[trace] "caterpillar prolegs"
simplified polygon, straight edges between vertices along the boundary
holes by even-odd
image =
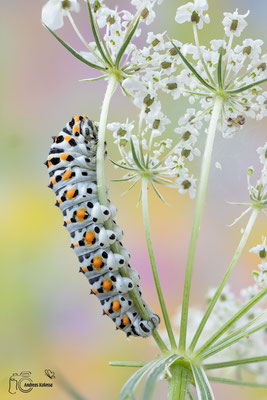
[[[88,279],[91,286],[91,293],[95,294],[101,302],[103,313],[109,316],[115,323],[117,328],[123,330],[127,335],[146,337],[151,336],[153,329],[159,324],[160,318],[148,306],[142,298],[142,294],[139,285],[139,274],[129,265],[130,255],[123,247],[121,241],[123,231],[115,224],[116,207],[108,201],[107,208],[98,202],[96,174],[97,125],[85,116],[75,116],[66,126],[58,136],[54,137],[48,159],[46,163],[50,177],[49,187],[53,189],[57,198],[56,205],[61,209],[64,219],[64,223],[71,236],[71,245],[78,257],[80,265],[80,270]],[[136,308],[130,295],[130,290],[136,290],[149,316],[150,320],[144,320]],[[119,253],[113,252],[110,246],[116,242]],[[112,229],[106,229],[104,223],[110,219]],[[126,268],[128,277],[123,277],[120,272],[122,268]]]

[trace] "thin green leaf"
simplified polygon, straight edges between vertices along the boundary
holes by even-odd
[[[174,47],[185,64],[191,71],[201,83],[209,89],[213,91],[217,91],[215,90],[217,89],[207,83],[198,73],[192,65],[184,56],[180,50],[174,43],[175,42],[171,42]]]
[[[136,387],[145,375],[154,367],[161,361],[161,359],[157,359],[150,362],[145,365],[137,371],[130,377],[121,390],[118,400],[125,400],[129,398],[133,398],[133,393]]]
[[[218,71],[217,69],[218,76],[218,80],[219,88],[222,89],[223,87],[222,70],[222,63],[223,51],[223,47],[221,47],[220,52],[220,54],[218,64]]]
[[[92,78],[80,79],[79,82],[87,82],[98,81],[109,77],[109,75],[101,75],[101,76],[94,78]]]
[[[65,42],[51,30],[48,26],[44,24],[44,25],[49,32],[65,47],[68,51],[78,59],[87,65],[95,69],[101,70],[102,71],[106,71],[106,69],[90,62],[84,58],[70,46]]]
[[[222,348],[228,347],[239,340],[248,335],[248,336],[259,330],[264,328],[267,323],[266,321],[262,324],[253,327],[252,329],[248,330],[249,327],[253,325],[266,314],[266,311],[265,311],[248,323],[244,325],[240,328],[236,330],[229,335],[225,337],[220,341],[216,343],[214,347],[212,347],[204,354],[204,358],[210,356],[210,353],[215,354],[214,351],[217,352],[216,349],[220,349],[220,346],[224,346]]]
[[[138,158],[136,153],[135,148],[131,137],[130,141],[132,154],[134,162],[135,162],[139,169],[144,170],[144,168]]]
[[[264,83],[267,82],[267,78],[264,79],[259,81],[258,81],[248,85],[242,87],[237,89],[226,91],[226,93],[231,94],[235,94],[240,93],[249,89],[256,86],[262,84],[260,83]]]
[[[243,332],[238,335],[235,335],[232,339],[228,340],[226,340],[219,345],[213,347],[205,353],[203,354],[203,358],[207,358],[223,350],[228,347],[229,347],[245,337],[249,336],[258,331],[267,327],[267,322],[263,322],[265,323],[260,324],[253,328],[249,330]]]
[[[244,306],[229,320],[205,343],[204,344],[196,353],[195,355],[196,357],[200,355],[201,354],[215,342],[216,342],[219,337],[221,336],[237,321],[248,311],[257,303],[267,294],[267,288],[266,288],[264,289],[263,289],[256,295]]]
[[[111,64],[114,65],[113,61],[107,47],[104,39],[101,32],[97,22],[97,20],[93,21],[95,22],[95,26],[97,31],[98,36],[100,39],[102,43],[102,45]]]
[[[138,169],[137,169],[130,167],[122,165],[110,159],[111,162],[115,165],[123,169],[130,170],[130,171],[134,171],[138,172]]]
[[[92,13],[91,6],[89,2],[89,0],[87,0],[88,9],[89,13],[90,20],[92,32],[98,49],[104,60],[108,66],[112,66],[112,64],[108,58],[107,57],[103,50],[99,40],[98,35],[96,31],[93,14]]]
[[[218,383],[227,384],[246,387],[256,388],[260,388],[267,389],[267,384],[262,384],[254,382],[248,382],[223,378],[219,377],[208,376],[208,379],[211,381],[217,382]]]
[[[136,23],[126,39],[120,49],[117,55],[115,62],[115,66],[118,70],[120,66],[120,62],[122,58],[124,53],[130,42],[139,24],[140,18],[138,18]]]
[[[146,166],[146,164],[144,156],[143,149],[141,141],[139,143],[139,148],[141,160],[143,165]]]
[[[138,181],[137,179],[131,186],[130,184],[130,187],[125,191],[121,194],[121,197],[128,193],[136,184]]]
[[[124,367],[139,368],[145,366],[146,364],[145,362],[127,361],[112,361],[108,363],[110,364],[108,365],[118,367]]]
[[[195,365],[192,363],[190,363],[195,381],[196,389],[198,397],[199,400],[215,400],[214,396],[207,377],[203,368],[203,367]]]
[[[160,374],[161,376],[164,372],[166,364],[170,362],[171,360],[171,364],[178,359],[182,357],[180,356],[176,356],[172,355],[162,359],[154,368],[150,370],[147,377],[142,396],[142,400],[151,400],[154,392],[157,380],[159,380]]]
[[[113,182],[124,182],[129,181],[138,176],[136,175],[138,174],[135,174],[127,178],[116,179],[112,179]]]
[[[169,206],[169,205],[159,191],[154,184],[152,180],[151,182],[152,186],[157,196],[159,197],[161,201],[165,203],[165,204]]]
[[[206,370],[218,369],[222,368],[235,367],[235,366],[247,364],[259,362],[266,362],[267,360],[267,356],[260,356],[256,357],[237,360],[230,361],[226,362],[216,363],[204,364],[205,371]]]
[[[56,376],[57,378],[57,382],[68,394],[72,399],[79,400],[86,400],[86,398],[79,393],[65,377],[58,372]]]

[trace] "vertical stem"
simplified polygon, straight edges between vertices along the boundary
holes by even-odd
[[[195,42],[198,52],[198,54],[204,69],[211,84],[215,85],[215,82],[209,71],[202,54],[199,42],[197,30],[198,29],[196,24],[194,22],[193,24],[193,30]]]
[[[146,178],[142,178],[142,199],[143,217],[144,227],[147,244],[148,251],[154,280],[159,300],[164,320],[165,324],[168,334],[171,346],[174,351],[177,347],[171,325],[164,298],[157,269],[152,240],[151,235],[148,207],[148,198],[147,194],[148,188],[148,181]]]
[[[174,365],[170,367],[171,377],[168,382],[168,400],[184,400],[186,399],[188,384],[188,374],[185,368],[182,367],[174,364]]]
[[[186,336],[188,316],[189,301],[190,295],[192,275],[197,244],[200,226],[204,208],[206,197],[207,188],[213,147],[216,132],[217,124],[223,104],[223,98],[219,97],[216,97],[212,114],[208,131],[205,149],[202,161],[201,173],[199,185],[196,202],[194,219],[191,236],[188,255],[185,278],[183,299],[180,329],[180,333],[179,350],[183,352],[186,347]]]
[[[97,157],[96,164],[97,178],[97,182],[98,198],[100,203],[107,206],[107,199],[105,182],[104,169],[105,145],[105,136],[107,120],[111,98],[116,88],[117,84],[117,80],[115,75],[111,75],[109,80],[104,99],[101,111],[99,127],[98,136]]]
[[[254,209],[251,215],[245,230],[238,246],[235,252],[231,262],[223,278],[208,307],[206,311],[190,345],[189,350],[193,351],[202,332],[211,313],[224,288],[227,281],[236,264],[240,257],[245,246],[256,219],[260,209]]]
[[[105,147],[105,136],[108,112],[111,99],[114,92],[117,86],[117,79],[115,75],[111,75],[109,80],[104,99],[101,111],[99,126],[98,137],[98,141],[96,161],[97,183],[98,197],[99,203],[103,205],[107,205],[107,199],[105,181],[104,169]],[[136,290],[131,290],[129,293],[134,302],[136,307],[144,319],[149,319],[149,317],[140,297]],[[152,335],[162,352],[169,351],[159,334],[155,328]],[[109,220],[104,223],[105,229],[112,229],[112,224],[110,220]],[[121,268],[120,272],[123,277],[129,277],[125,268]],[[110,246],[113,252],[119,252],[116,243]]]

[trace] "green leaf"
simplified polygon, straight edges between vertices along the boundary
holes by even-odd
[[[259,357],[245,358],[247,359],[234,360],[226,362],[216,363],[204,364],[205,371],[206,370],[218,369],[222,368],[235,367],[235,366],[247,364],[259,362],[266,362],[267,360],[267,356],[257,356]]]
[[[133,397],[133,393],[136,387],[145,375],[161,361],[161,359],[156,359],[146,364],[132,375],[125,384],[121,390],[118,400],[125,400],[129,398],[131,399],[135,397]]]
[[[134,162],[135,162],[139,169],[143,170],[144,172],[144,168],[138,158],[136,153],[135,148],[131,137],[130,141],[132,154]]]
[[[185,64],[191,71],[202,84],[212,91],[216,91],[216,88],[213,87],[206,82],[198,73],[192,65],[184,56],[180,50],[174,43],[175,42],[171,42],[174,47]]]
[[[135,178],[136,176],[137,178],[137,174],[135,174],[127,178],[116,179],[112,179],[113,182],[124,182],[129,181]]]
[[[129,170],[132,171],[136,171],[137,173],[138,169],[137,169],[130,167],[122,165],[110,159],[111,162],[115,165],[123,169]]]
[[[145,362],[127,361],[112,361],[108,363],[110,364],[108,365],[118,367],[124,367],[139,368],[145,366],[146,364]]]
[[[112,66],[112,64],[108,58],[107,57],[103,50],[99,40],[98,35],[96,31],[93,14],[92,13],[91,6],[89,2],[89,0],[87,0],[88,9],[89,13],[90,21],[93,35],[98,49],[103,58],[107,65]]]
[[[219,88],[222,89],[223,89],[223,85],[222,72],[222,65],[223,49],[224,51],[223,47],[221,47],[220,52],[220,54],[218,64],[218,71],[217,69],[218,76],[218,80]]]
[[[79,82],[89,82],[101,80],[109,77],[109,75],[101,75],[101,76],[93,78],[80,79]]]
[[[248,85],[242,87],[237,89],[226,91],[226,93],[231,94],[235,94],[240,93],[249,89],[256,86],[261,84],[267,82],[267,78],[262,80],[261,80]]]
[[[137,179],[131,186],[130,184],[130,187],[125,191],[120,195],[123,196],[129,192],[136,184],[138,181]]]
[[[265,328],[267,326],[267,322],[264,322],[248,330],[246,328],[250,326],[255,323],[258,319],[262,317],[264,313],[262,313],[259,317],[255,318],[252,322],[247,324],[242,328],[235,331],[230,335],[226,337],[221,341],[215,345],[216,346],[210,348],[207,352],[203,353],[203,358],[207,358],[215,354],[232,345],[240,340],[245,337],[249,336],[258,331]]]
[[[203,353],[207,348],[211,347],[212,344],[217,341],[217,339],[221,336],[237,321],[245,314],[257,303],[267,294],[267,288],[263,289],[256,295],[244,306],[230,319],[209,339],[204,344],[196,353],[195,356],[197,357]]]
[[[65,377],[58,372],[56,376],[58,378],[56,379],[58,384],[69,394],[70,398],[77,400],[86,400],[86,398],[80,394],[79,393]]]
[[[154,190],[156,194],[160,199],[162,202],[169,206],[169,205],[159,191],[154,184],[153,181],[150,181]]]
[[[165,368],[166,364],[170,365],[182,356],[178,356],[172,355],[162,359],[154,368],[150,370],[147,377],[142,396],[142,400],[151,400],[152,398],[156,383],[159,379],[160,375],[164,373]]]
[[[136,23],[126,39],[120,49],[117,55],[115,62],[115,67],[118,68],[120,67],[120,62],[126,49],[128,46],[137,28],[140,20],[140,18],[138,18]]]
[[[207,377],[203,368],[203,367],[195,365],[192,363],[190,363],[195,381],[196,389],[198,397],[199,400],[215,400],[215,399]]]
[[[250,382],[235,380],[218,377],[208,376],[208,379],[211,381],[217,382],[218,383],[234,385],[246,387],[256,388],[260,388],[267,389],[267,384],[262,384],[254,382]]]
[[[44,25],[49,32],[65,47],[68,51],[78,59],[87,65],[95,69],[102,70],[100,71],[105,71],[107,70],[103,67],[101,67],[88,61],[84,58],[70,46],[65,42],[51,30],[48,26],[44,24]]]

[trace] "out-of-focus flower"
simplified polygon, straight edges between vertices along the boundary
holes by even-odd
[[[239,37],[241,34],[243,30],[247,25],[247,23],[245,19],[249,14],[250,13],[249,11],[245,14],[244,15],[238,14],[238,9],[233,13],[225,12],[223,21],[222,21],[226,35],[229,36],[232,34],[235,36]]]
[[[56,30],[60,28],[64,25],[64,16],[68,15],[68,13],[74,11],[79,13],[80,8],[79,3],[75,0],[50,0],[42,7],[42,22],[46,25],[52,30]]]

